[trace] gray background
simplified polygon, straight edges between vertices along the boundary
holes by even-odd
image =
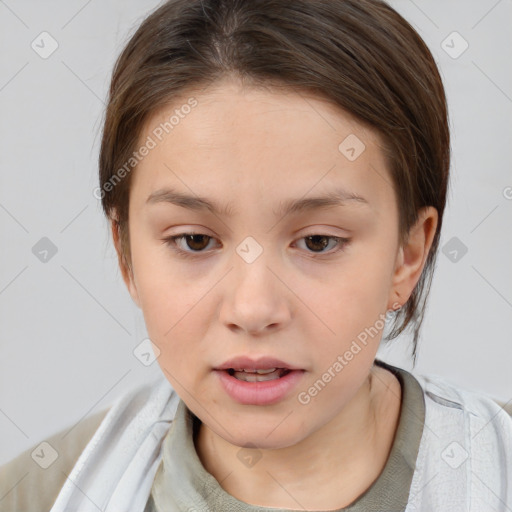
[[[96,0],[50,1],[0,0],[0,180],[0,226],[1,234],[0,297],[0,464],[52,434],[108,406],[120,395],[161,372],[156,362],[146,367],[132,353],[146,336],[142,313],[135,307],[122,281],[99,201],[92,195],[97,183],[97,158],[104,103],[113,61],[144,16],[158,4],[155,0],[105,1]],[[512,311],[512,229],[511,117],[512,107],[511,39],[512,1],[424,1],[396,0],[390,3],[416,28],[432,50],[445,82],[449,102],[453,153],[451,187],[441,245],[447,249],[439,257],[415,372],[440,375],[461,386],[480,391],[507,402],[512,398],[511,345]],[[412,370],[407,337],[400,338],[378,355],[393,364]],[[45,59],[30,46],[34,40],[39,52],[51,50],[50,36],[38,36],[45,30],[59,44],[57,50]],[[42,262],[45,236],[57,249]],[[464,42],[451,32],[457,31],[470,46],[460,55]],[[458,261],[449,253],[457,249]],[[462,256],[462,243],[468,251]]]

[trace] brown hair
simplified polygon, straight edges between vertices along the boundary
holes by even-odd
[[[128,204],[131,173],[125,167],[134,153],[145,122],[155,111],[191,90],[231,75],[255,87],[281,86],[314,93],[334,103],[377,132],[383,141],[398,204],[400,242],[404,243],[421,207],[434,206],[438,213],[438,227],[420,279],[406,304],[394,314],[392,329],[385,339],[392,340],[413,324],[413,358],[415,364],[417,344],[434,270],[448,186],[450,154],[450,140],[445,92],[435,61],[427,46],[411,25],[386,3],[375,0],[169,0],[145,19],[119,56],[114,68],[106,111],[99,162],[99,175],[102,205],[105,215],[117,225],[124,263],[131,270],[128,224]]]

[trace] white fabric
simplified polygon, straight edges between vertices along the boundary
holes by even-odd
[[[455,386],[443,378],[436,375],[415,376],[425,392],[426,413],[424,429],[410,491],[406,512],[460,511],[469,512],[512,512],[512,418],[497,403],[482,394]]]
[[[481,394],[459,388],[437,375],[415,376],[425,392],[425,423],[406,512],[512,512],[512,418],[492,400]],[[124,396],[113,406],[80,457],[50,512],[98,512],[143,512],[162,456],[161,446],[177,408],[179,397],[163,375],[157,381]]]
[[[50,512],[96,512],[100,510],[106,512],[143,511],[150,494],[151,488],[161,457],[161,445],[173,419],[179,402],[179,397],[165,378],[162,376],[151,383],[131,391],[117,400],[107,414],[75,465]]]

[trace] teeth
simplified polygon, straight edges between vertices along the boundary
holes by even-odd
[[[277,369],[275,368],[272,368],[268,369],[257,369],[256,372],[258,374],[266,374],[274,372]],[[247,370],[243,370],[249,373],[252,373],[252,370]]]
[[[266,374],[274,372],[277,368],[271,368],[269,369],[259,369],[255,370],[249,369],[235,369],[236,372],[244,372],[249,373]]]
[[[289,370],[281,368],[274,368],[274,369],[250,371],[238,370],[234,369],[228,373],[232,376],[242,381],[251,382],[258,382],[272,380],[280,378],[289,373]]]
[[[257,382],[277,379],[281,377],[284,370],[282,369],[274,369],[270,372],[266,370],[262,374],[258,371],[248,371],[250,372],[242,371],[234,371],[236,372],[232,375],[239,380],[250,382]]]

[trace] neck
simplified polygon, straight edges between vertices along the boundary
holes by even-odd
[[[266,507],[317,510],[337,509],[348,506],[371,486],[383,469],[389,454],[398,423],[400,407],[400,383],[388,370],[375,366],[355,395],[338,415],[308,437],[291,446],[275,449],[258,449],[260,457],[255,465],[244,467],[238,458],[240,447],[227,442],[202,423],[195,441],[197,453],[205,469],[214,476],[224,490],[239,500],[253,505]]]

